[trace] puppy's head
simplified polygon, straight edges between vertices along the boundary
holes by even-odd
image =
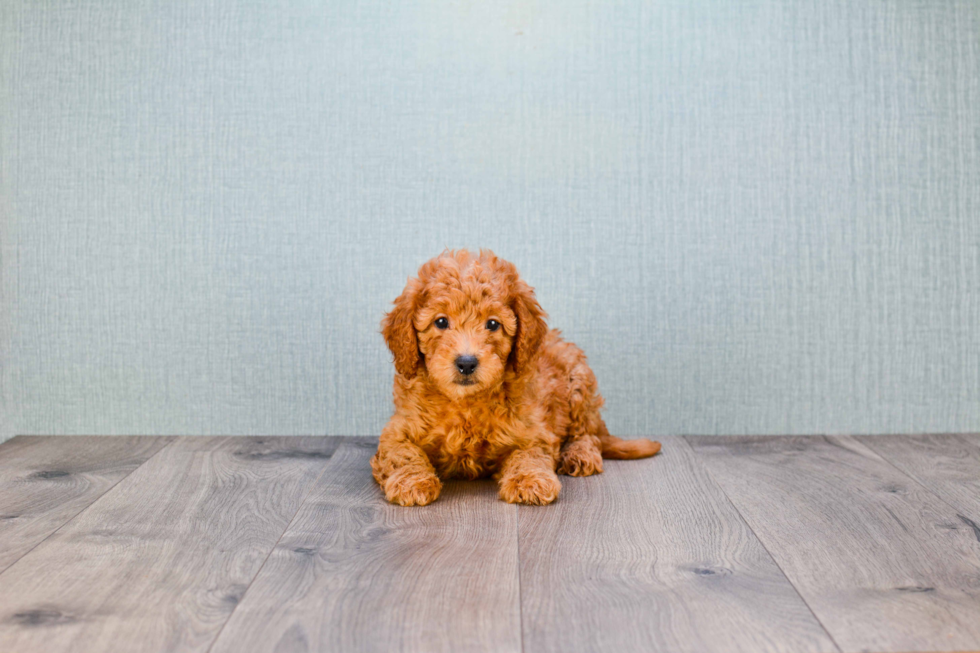
[[[500,385],[509,369],[516,377],[524,374],[547,330],[544,314],[534,295],[533,289],[521,280],[514,265],[485,250],[476,255],[465,250],[448,251],[424,264],[415,278],[411,279],[382,322],[382,333],[393,355],[397,372],[407,378],[414,378],[424,369],[426,379],[450,398],[460,398]]]

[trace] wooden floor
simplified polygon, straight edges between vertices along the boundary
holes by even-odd
[[[440,500],[425,509],[387,505],[370,475],[369,460],[377,441],[367,438],[20,437],[0,445],[0,652],[125,651],[297,652],[302,651],[694,651],[956,651],[980,649],[980,435],[873,437],[667,437],[662,456],[642,461],[607,461],[604,475],[581,479],[564,477],[560,500],[548,507],[518,507],[500,502],[490,481],[448,483]]]

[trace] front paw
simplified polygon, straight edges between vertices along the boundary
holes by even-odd
[[[403,506],[422,506],[430,504],[438,498],[442,487],[440,479],[432,473],[405,469],[401,469],[393,472],[386,480],[384,486],[385,495],[389,502]]]
[[[557,476],[553,471],[545,469],[529,472],[522,472],[501,478],[499,495],[501,499],[509,503],[516,503],[532,505],[544,505],[553,502],[557,497],[562,487]]]

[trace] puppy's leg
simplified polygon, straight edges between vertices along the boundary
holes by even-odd
[[[518,449],[511,453],[504,462],[499,473],[499,497],[510,503],[518,503],[536,505],[542,505],[550,503],[556,499],[561,489],[561,484],[554,470],[554,458],[541,449],[532,448],[528,449]]]
[[[597,382],[582,353],[578,350],[579,359],[572,368],[569,377],[568,415],[569,421],[566,437],[559,458],[558,473],[574,476],[589,476],[603,471],[601,442],[598,435],[606,429],[599,413],[604,401],[598,391]]]
[[[425,452],[415,444],[406,440],[387,437],[383,433],[378,451],[371,461],[373,476],[382,488],[388,501],[403,506],[424,506],[436,500],[442,488],[442,484]]]

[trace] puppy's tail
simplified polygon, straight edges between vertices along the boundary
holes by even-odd
[[[654,456],[661,451],[661,443],[647,439],[640,439],[626,440],[610,435],[603,425],[602,431],[599,435],[601,445],[602,457],[608,459],[636,459]]]

